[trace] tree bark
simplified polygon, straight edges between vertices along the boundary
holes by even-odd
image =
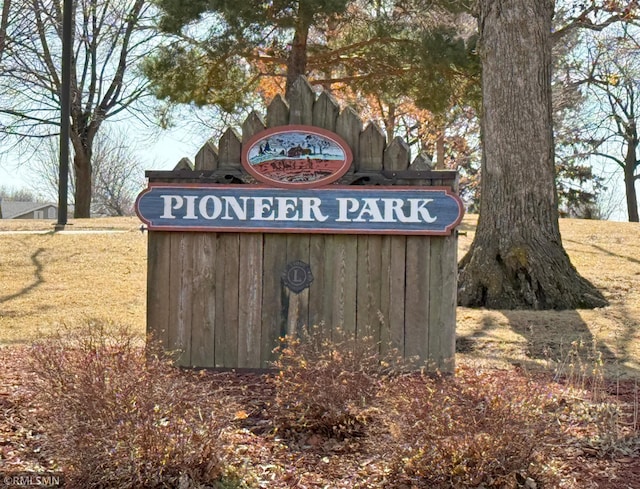
[[[307,67],[307,43],[310,24],[301,17],[297,23],[287,64],[287,75],[285,93],[287,96],[292,85],[300,75],[306,75]]]
[[[93,190],[93,168],[92,164],[94,139],[101,125],[97,120],[87,123],[87,117],[83,116],[80,105],[75,102],[72,106],[72,118],[73,122],[71,130],[71,139],[74,149],[74,160],[73,158],[75,183],[74,192],[74,218],[90,218]]]
[[[4,0],[0,20],[0,60],[1,62],[6,46],[6,36],[8,25],[9,16],[11,5],[11,0]]]
[[[555,180],[551,96],[551,23],[554,2],[550,0],[479,0],[478,16],[481,45],[483,101],[482,128],[483,147],[480,214],[476,235],[469,251],[460,264],[459,287],[459,303],[464,306],[503,309],[562,309],[599,307],[608,304],[601,293],[577,273],[562,245],[559,228]]]
[[[638,138],[635,123],[630,126],[627,141],[627,152],[625,156],[624,177],[628,217],[629,222],[639,222],[639,217],[637,195],[635,187],[636,178],[635,173],[638,163],[637,155],[638,143]]]
[[[92,194],[92,173],[91,156],[90,152],[83,151],[79,152],[76,150],[74,157],[75,194],[74,197],[74,218],[90,218]]]

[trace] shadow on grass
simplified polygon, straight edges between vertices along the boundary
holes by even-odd
[[[588,243],[584,243],[579,241],[564,239],[563,241],[572,243],[583,246],[588,246],[594,249],[603,254],[633,263],[640,264],[640,259],[615,253],[603,247],[593,244]]]
[[[466,353],[479,359],[497,360],[533,368],[549,367],[558,369],[564,364],[579,362],[585,368],[589,367],[598,368],[601,364],[607,373],[622,372],[629,376],[640,377],[640,371],[623,364],[629,360],[633,360],[629,350],[629,344],[633,341],[638,324],[628,314],[623,322],[617,317],[616,324],[624,323],[624,329],[618,337],[615,352],[604,343],[597,340],[578,312],[574,310],[554,311],[502,310],[496,311],[505,316],[508,322],[508,328],[519,337],[511,340],[498,339],[494,333],[500,327],[490,315],[485,315],[480,328],[471,334],[457,337],[456,350],[460,353]]]
[[[39,259],[40,254],[46,250],[44,248],[40,248],[31,255],[31,260],[34,267],[34,281],[16,293],[0,297],[0,304],[4,303],[29,293],[38,287],[44,282],[43,273],[44,268]]]

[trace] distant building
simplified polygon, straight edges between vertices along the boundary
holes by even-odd
[[[56,204],[48,203],[22,202],[0,199],[0,216],[4,219],[57,219],[57,213],[58,209]]]

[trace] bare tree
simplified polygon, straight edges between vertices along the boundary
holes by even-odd
[[[6,38],[9,20],[9,15],[11,8],[11,0],[4,0],[0,20],[0,61],[2,60],[3,52],[4,54],[7,39]]]
[[[134,214],[134,205],[137,195],[145,186],[144,172],[139,162],[128,145],[126,133],[119,132],[110,138],[99,138],[96,142],[96,149],[94,153],[94,166],[93,189],[92,212],[97,215],[114,216],[125,216]]]
[[[640,145],[638,135],[637,118],[640,111],[640,56],[638,52],[640,45],[640,29],[628,24],[590,37],[583,50],[583,69],[572,73],[574,84],[584,86],[589,109],[582,127],[582,150],[579,156],[583,158],[600,157],[617,165],[623,171],[628,221],[639,222],[638,201],[635,184],[640,178],[640,160],[639,155]]]
[[[110,129],[99,133],[94,141],[92,168],[92,191],[91,214],[99,216],[122,216],[133,215],[136,196],[145,186],[144,172],[132,149],[126,133]],[[34,160],[33,167],[35,179],[34,190],[39,193],[55,199],[57,192],[59,179],[58,166],[58,146],[54,140],[48,140],[46,149]],[[75,177],[69,180],[71,196],[75,195]],[[72,177],[74,169],[70,168]]]
[[[38,196],[33,192],[29,190],[22,188],[15,188],[4,186],[0,186],[0,198],[5,200],[12,201],[35,202],[43,202],[42,198]]]
[[[70,135],[74,156],[73,160],[75,217],[89,217],[92,203],[94,142],[105,120],[135,109],[146,92],[147,81],[133,70],[147,52],[157,31],[148,28],[152,23],[150,2],[146,0],[75,0],[74,4],[71,106],[71,130]],[[3,69],[0,73],[0,136],[17,142],[29,138],[48,138],[59,132],[59,121],[61,82],[62,2],[42,0],[12,0],[14,21],[9,24],[7,38],[13,38],[14,33],[20,33],[6,51]],[[145,113],[139,110],[138,115],[145,117]]]

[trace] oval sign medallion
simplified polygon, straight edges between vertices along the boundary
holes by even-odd
[[[247,172],[261,182],[278,187],[289,187],[304,188],[319,187],[336,181],[348,171],[352,161],[352,153],[347,143],[335,133],[314,126],[290,125],[271,128],[255,135],[243,146],[242,163]]]

